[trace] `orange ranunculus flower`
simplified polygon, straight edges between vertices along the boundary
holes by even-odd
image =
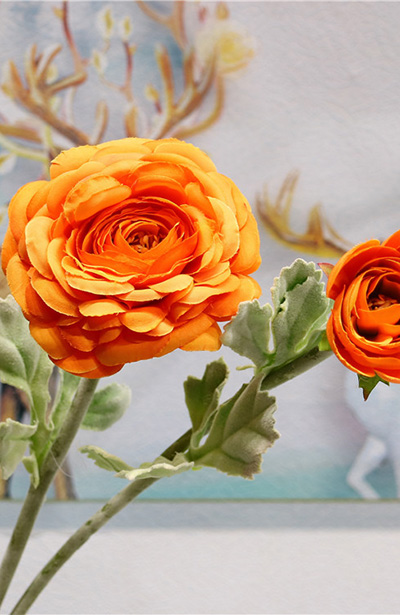
[[[376,374],[386,381],[400,382],[400,230],[381,243],[377,240],[372,240],[356,246],[342,256],[329,275],[326,294],[335,301],[331,316],[327,326],[327,336],[332,349],[345,366],[360,374],[372,377]]]
[[[58,367],[84,377],[95,378],[116,373],[126,363],[163,355],[177,348],[188,350],[217,350],[220,345],[220,329],[216,321],[226,321],[236,313],[240,302],[258,297],[261,292],[258,284],[249,276],[260,264],[258,230],[248,202],[232,181],[218,172],[209,157],[193,145],[174,139],[151,140],[136,138],[128,138],[93,146],[82,146],[62,152],[50,165],[50,181],[36,181],[23,186],[12,199],[9,208],[9,224],[2,250],[2,263],[12,293],[29,321],[32,335]]]

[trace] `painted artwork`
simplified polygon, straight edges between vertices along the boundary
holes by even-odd
[[[0,190],[1,240],[7,224],[7,205],[12,195],[25,182],[47,177],[49,161],[67,147],[132,136],[151,138],[175,137],[192,142],[210,154],[220,172],[232,177],[250,202],[260,225],[263,264],[255,276],[263,289],[262,301],[268,302],[274,276],[297,257],[322,262],[335,262],[348,247],[372,237],[383,238],[393,233],[400,204],[400,123],[399,108],[400,42],[400,6],[396,3],[327,3],[162,1],[58,2],[32,1],[0,2]],[[365,404],[354,376],[332,358],[280,391],[276,426],[282,436],[265,456],[262,473],[252,481],[224,476],[210,469],[155,484],[142,496],[148,499],[364,499],[397,498],[400,487],[400,391],[398,385],[380,386]],[[53,496],[59,499],[105,498],[121,489],[121,481],[103,472],[77,450],[90,441],[135,463],[153,459],[188,426],[181,383],[190,373],[198,377],[215,354],[179,352],[127,366],[109,381],[126,382],[133,390],[132,404],[121,420],[105,433],[79,432],[77,444],[56,477]],[[0,418],[30,419],[25,396],[11,387],[2,386]],[[22,498],[29,477],[21,466],[9,481],[0,480],[0,496]],[[216,354],[226,357],[232,373],[226,396],[247,379],[241,358],[224,348]],[[1,280],[0,293],[7,295],[6,281]],[[154,400],[155,390],[163,393]]]

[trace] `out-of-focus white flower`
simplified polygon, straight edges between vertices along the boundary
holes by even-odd
[[[103,76],[105,72],[107,65],[107,58],[105,54],[96,49],[93,49],[92,54],[92,62],[95,69],[100,76]]]
[[[219,19],[211,23],[205,23],[203,27],[199,30],[195,38],[195,51],[198,59],[202,65],[207,65],[215,58],[217,71],[223,74],[233,72],[245,67],[254,56],[255,45],[254,40],[243,27],[238,24],[233,23],[228,19]]]
[[[125,16],[121,22],[119,24],[119,30],[122,41],[126,43],[129,39],[132,33],[133,27],[132,29],[132,24],[131,20],[129,16]]]
[[[97,13],[96,19],[96,23],[99,30],[104,39],[109,40],[113,34],[114,28],[114,24],[115,24],[111,8],[112,7],[106,6]]]

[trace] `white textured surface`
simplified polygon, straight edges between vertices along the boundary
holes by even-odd
[[[51,582],[31,610],[31,614],[74,615],[157,614],[199,613],[216,614],[362,614],[399,613],[400,595],[397,564],[400,554],[400,507],[398,502],[372,503],[317,502],[273,503],[258,502],[190,503],[142,503],[129,507],[85,545]],[[46,505],[1,613],[7,613],[27,584],[69,535],[69,530],[58,528],[79,526],[100,504],[92,503],[50,503]],[[0,552],[5,548],[8,525],[17,513],[18,504],[3,502],[0,506]]]
[[[99,535],[86,545],[52,582],[29,613],[59,615],[64,614],[207,613],[286,613],[328,614],[333,613],[398,613],[400,597],[397,564],[400,552],[400,531],[370,530],[242,530],[146,530],[136,531],[113,530]],[[33,571],[42,561],[40,554],[48,556],[66,536],[65,532],[40,531],[36,534],[29,548],[26,559],[11,592],[15,597],[15,586],[21,584],[26,570]],[[4,532],[0,536],[0,550],[4,544]]]

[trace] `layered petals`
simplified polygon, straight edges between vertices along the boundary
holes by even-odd
[[[376,375],[387,381],[400,383],[400,233],[398,231],[381,244],[378,240],[372,240],[356,246],[344,255],[330,272],[327,287],[327,295],[335,301],[327,327],[327,336],[332,349],[344,365],[353,371],[366,376],[372,377]]]
[[[260,265],[258,229],[248,202],[231,180],[219,174],[210,158],[195,146],[175,139],[154,140],[128,138],[97,145],[83,146],[62,152],[51,164],[49,181],[33,182],[22,187],[12,200],[9,208],[10,222],[2,249],[2,262],[11,290],[29,321],[32,335],[60,368],[83,377],[96,378],[116,373],[127,363],[164,355],[178,348],[186,350],[217,350],[221,344],[219,323],[234,316],[241,301],[257,298],[262,291],[250,276]]]

